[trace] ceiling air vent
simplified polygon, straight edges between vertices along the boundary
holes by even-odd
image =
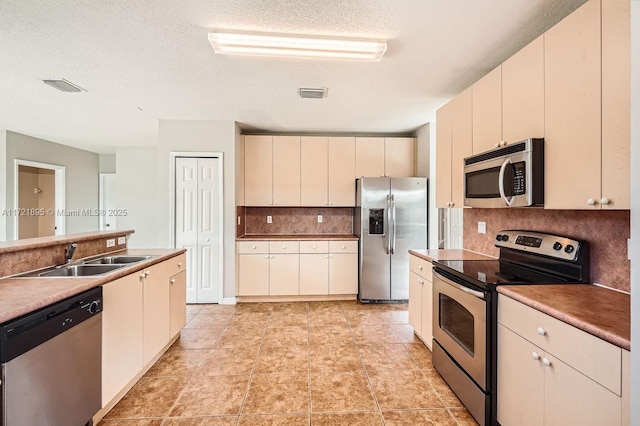
[[[86,90],[69,81],[65,79],[50,79],[48,80],[43,80],[44,83],[61,91],[66,92],[81,92]]]
[[[309,98],[318,99],[325,98],[327,95],[328,88],[299,88],[299,96],[302,98]]]

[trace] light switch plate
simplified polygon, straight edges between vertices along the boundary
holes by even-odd
[[[106,242],[106,246],[107,248],[114,247],[115,245],[115,239],[108,239]]]
[[[323,217],[322,215],[318,215],[317,217],[317,221],[318,223],[322,223],[323,221]]]
[[[486,234],[486,222],[480,222],[479,220],[478,225],[478,233],[482,234]]]
[[[120,237],[118,237],[117,243],[119,244],[117,245],[122,245],[126,244],[126,237],[124,236]]]
[[[267,217],[267,222],[268,224],[272,224],[272,216],[267,216],[266,219]]]
[[[241,224],[241,218],[239,215],[237,218],[237,225],[240,226]]]

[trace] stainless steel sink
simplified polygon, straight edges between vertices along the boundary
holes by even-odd
[[[143,256],[123,255],[118,256],[107,256],[94,260],[85,262],[86,265],[92,265],[101,264],[105,265],[114,264],[120,265],[140,262],[148,259],[154,257],[149,255]]]
[[[46,277],[52,277],[56,276],[65,277],[76,277],[100,275],[113,271],[126,265],[123,264],[113,265],[92,265],[83,264],[79,265],[65,266],[39,273],[35,276]]]

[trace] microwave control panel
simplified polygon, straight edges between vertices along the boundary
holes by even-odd
[[[513,163],[513,174],[514,172],[513,179],[513,195],[522,195],[526,194],[526,189],[525,166],[524,162]]]

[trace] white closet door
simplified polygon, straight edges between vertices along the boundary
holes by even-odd
[[[187,303],[219,303],[221,276],[222,212],[222,185],[220,158],[176,158],[175,171],[176,210],[175,212],[176,246],[187,249]]]

